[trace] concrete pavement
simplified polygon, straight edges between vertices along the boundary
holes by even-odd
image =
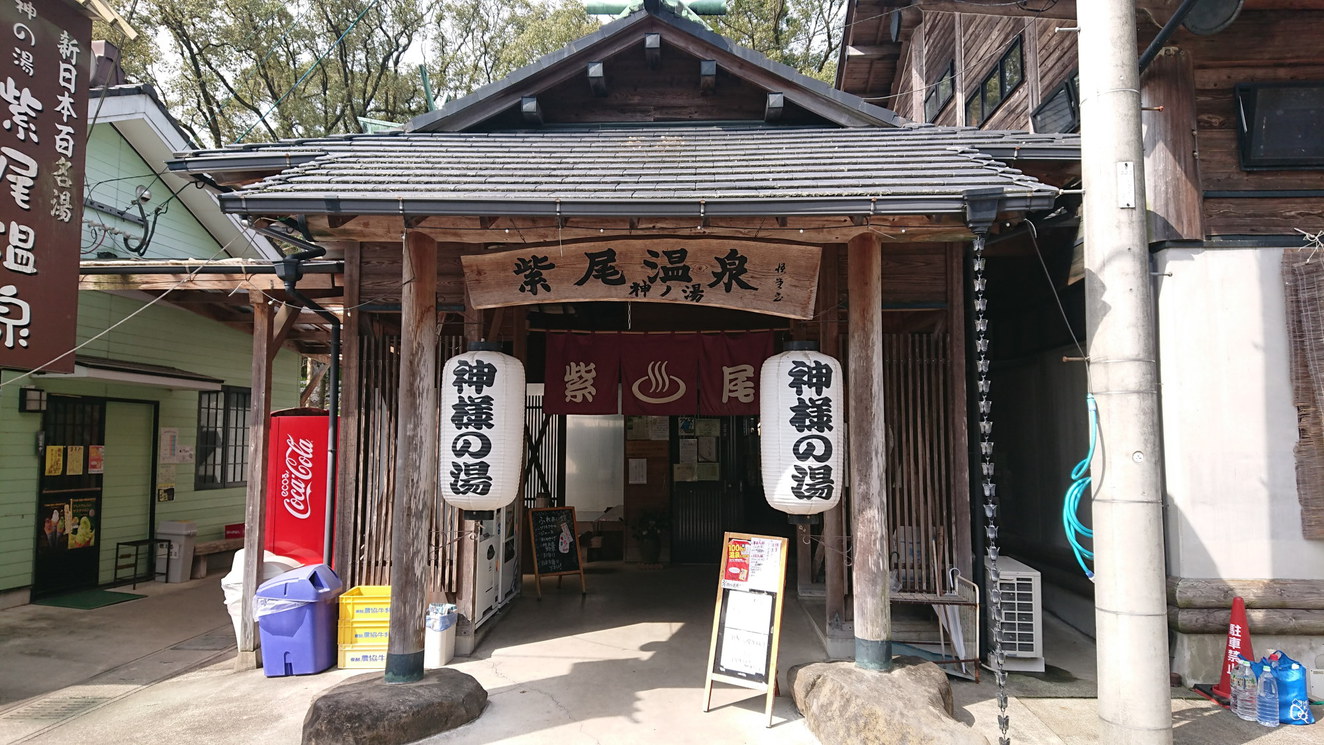
[[[787,695],[776,698],[773,727],[766,729],[761,694],[716,683],[712,711],[702,712],[704,671],[710,638],[716,581],[712,566],[644,570],[621,564],[589,564],[588,596],[580,596],[577,578],[544,582],[544,600],[538,601],[530,583],[470,658],[457,658],[451,665],[473,676],[489,691],[489,707],[477,721],[423,743],[758,743],[817,744]],[[298,743],[307,704],[326,689],[363,671],[332,670],[316,675],[267,679],[259,670],[234,670],[233,630],[222,600],[218,575],[185,583],[139,585],[140,600],[84,611],[30,605],[0,611],[0,744],[94,742],[101,744]],[[1079,745],[1098,742],[1093,692],[1092,644],[1068,628],[1047,621],[1049,664],[1066,663],[1054,676],[1012,675],[1010,712],[1013,742]],[[1201,698],[1174,698],[1174,741],[1200,745],[1324,743],[1324,725],[1267,729],[1241,721]],[[807,615],[791,596],[784,609],[779,681],[790,665],[822,659],[821,646]],[[982,684],[954,681],[958,718],[997,742],[995,688],[986,674]]]

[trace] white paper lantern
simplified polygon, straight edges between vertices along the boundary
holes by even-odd
[[[492,511],[511,503],[518,493],[523,453],[523,427],[526,380],[523,364],[516,358],[499,352],[500,343],[476,342],[470,344],[470,351],[452,358],[445,365],[442,378],[439,476],[442,496],[451,505],[470,512]]]
[[[839,502],[845,475],[842,471],[845,421],[844,387],[839,363],[834,358],[816,351],[817,345],[811,342],[787,342],[786,351],[765,360],[760,374],[760,412],[762,477],[766,500],[774,508],[794,516],[814,515],[830,509]]]

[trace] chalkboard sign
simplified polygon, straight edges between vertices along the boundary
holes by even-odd
[[[581,592],[585,593],[583,570],[579,542],[575,534],[576,520],[573,506],[529,509],[530,534],[535,576],[539,598],[541,598],[541,577],[546,576],[561,576],[569,574],[579,574],[581,582]]]
[[[714,680],[766,692],[766,713],[771,727],[782,604],[782,592],[787,556],[787,542],[785,538],[738,533],[725,533],[723,552],[705,686],[705,712],[710,709],[712,684]]]

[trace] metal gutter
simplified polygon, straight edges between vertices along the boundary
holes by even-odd
[[[578,217],[597,216],[693,216],[700,217],[890,215],[964,213],[967,201],[964,194],[875,197],[646,200],[529,200],[405,198],[308,196],[304,197],[275,194],[246,196],[242,192],[219,195],[223,211],[248,214],[327,214],[437,216],[470,216],[474,215]],[[1001,193],[1002,210],[1025,211],[1052,208],[1058,193],[1055,189],[1051,191]]]

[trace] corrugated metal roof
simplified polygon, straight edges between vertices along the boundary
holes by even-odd
[[[630,204],[704,202],[748,203],[846,199],[901,203],[959,198],[972,189],[997,188],[1010,197],[1051,200],[1057,190],[1002,162],[1028,150],[1063,158],[1078,157],[1078,140],[1074,137],[930,127],[848,129],[836,128],[700,127],[686,126],[612,129],[536,130],[483,133],[401,133],[308,140],[257,147],[199,151],[174,165],[196,173],[249,170],[258,162],[286,164],[284,171],[221,198],[227,210],[244,212],[475,213],[477,203],[520,203],[529,215],[535,204],[578,203],[575,213],[586,214],[588,202],[613,202],[612,214]],[[899,211],[879,204],[861,209],[879,213]]]

